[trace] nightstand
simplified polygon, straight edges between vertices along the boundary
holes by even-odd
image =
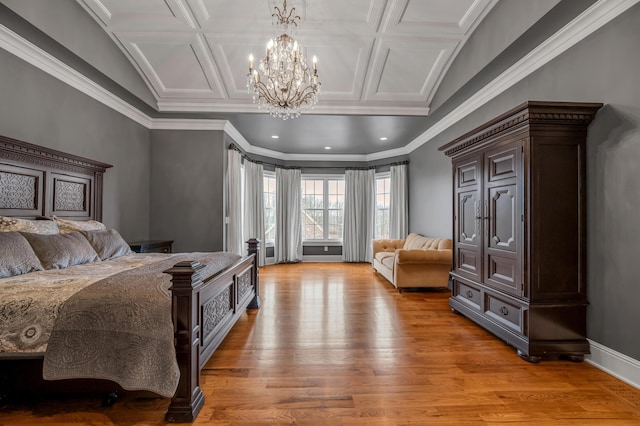
[[[134,252],[141,253],[171,253],[173,240],[149,240],[145,241],[139,241],[128,243],[130,247]]]

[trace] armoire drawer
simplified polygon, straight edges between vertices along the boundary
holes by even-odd
[[[476,310],[480,310],[481,298],[481,294],[480,290],[462,283],[461,281],[455,280],[454,283],[456,291],[454,292],[456,298],[462,302],[476,309]]]
[[[522,314],[523,308],[517,304],[503,300],[487,293],[485,293],[485,305],[484,307],[486,315],[494,319],[518,332],[522,333]]]

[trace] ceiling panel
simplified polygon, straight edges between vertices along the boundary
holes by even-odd
[[[364,81],[372,49],[374,39],[362,37],[325,37],[314,38],[314,41],[305,46],[310,62],[315,54],[318,59],[318,72],[321,83],[321,98],[326,101],[334,100],[339,101],[356,101],[361,100]]]
[[[399,0],[394,3],[394,7],[390,10],[385,31],[393,33],[429,34],[454,35],[465,35],[483,13],[487,12],[494,3],[490,0]]]
[[[400,100],[410,102],[422,101],[426,103],[452,52],[459,43],[455,40],[431,40],[394,38],[382,40],[378,45],[367,91],[367,100],[396,101]]]
[[[295,14],[303,17],[294,37],[307,49],[307,62],[316,54],[321,93],[316,113],[341,114],[370,114],[373,110],[391,114],[425,115],[429,109],[429,103],[444,73],[476,24],[498,0],[287,0],[289,10],[295,7]],[[119,45],[151,88],[161,111],[200,112],[257,112],[246,89],[249,53],[253,53],[257,61],[263,57],[266,42],[275,35],[271,16],[274,6],[283,6],[281,0],[78,0],[84,6]]]
[[[352,0],[348,1],[340,0],[324,0],[322,1],[308,1],[306,7],[306,15],[305,26],[307,25],[313,29],[323,28],[328,29],[349,27],[352,31],[376,31],[379,25],[387,0]]]
[[[136,63],[151,83],[159,97],[192,97],[223,98],[223,91],[211,60],[203,42],[196,36],[192,34],[180,34],[176,33],[166,34],[143,33],[132,34],[116,34],[129,51]]]
[[[154,30],[172,28],[195,28],[195,22],[192,18],[189,10],[181,0],[167,0],[163,1],[153,0],[82,0],[105,24],[114,30],[130,28]]]
[[[236,0],[232,1],[224,0],[187,0],[186,2],[199,24],[200,28],[208,32],[218,32],[220,33],[230,31],[235,34],[248,31],[254,32],[257,31],[261,33],[271,28],[271,15],[272,11],[268,0]]]

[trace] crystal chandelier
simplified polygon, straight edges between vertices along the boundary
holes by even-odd
[[[272,116],[281,118],[285,120],[298,117],[302,112],[312,108],[317,103],[320,86],[317,71],[317,58],[313,56],[313,70],[308,67],[303,47],[293,38],[293,34],[301,18],[295,14],[295,6],[288,12],[286,0],[284,0],[282,9],[275,5],[272,16],[277,32],[275,37],[268,42],[266,50],[266,56],[260,60],[258,68],[254,70],[253,55],[249,55],[249,73],[247,77],[247,86],[249,93],[253,93],[253,101],[261,108],[266,108]]]

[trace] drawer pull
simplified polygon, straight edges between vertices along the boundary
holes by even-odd
[[[504,306],[503,305],[500,309],[500,313],[506,316],[509,314],[509,310]]]
[[[466,292],[466,296],[470,299],[474,298],[473,297],[473,295],[472,291],[468,290]]]

